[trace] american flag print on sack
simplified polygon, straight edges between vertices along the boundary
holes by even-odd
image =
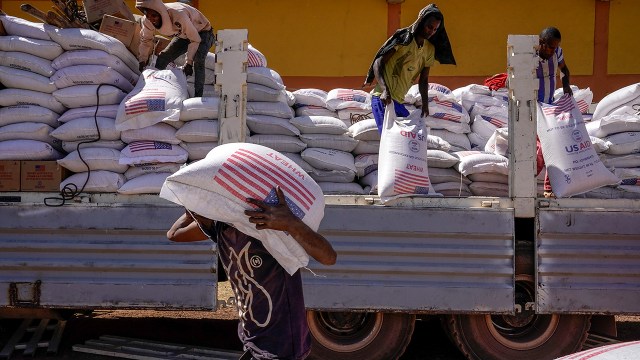
[[[561,115],[559,114],[571,112],[574,107],[573,103],[571,96],[565,95],[551,105],[541,104],[543,113],[549,116]]]
[[[335,91],[336,98],[345,101],[353,101],[362,103],[366,103],[367,99],[367,93],[363,91],[348,89],[336,89]]]
[[[428,176],[423,176],[397,169],[396,168],[395,173],[394,192],[397,194],[429,194],[430,181]]]
[[[439,106],[450,108],[458,112],[462,112],[462,106],[452,101],[440,100],[436,97],[432,97],[434,98],[429,98],[429,102],[432,102]]]
[[[157,111],[165,111],[166,107],[166,92],[164,91],[153,89],[148,89],[136,94],[125,102],[125,115],[133,115],[141,113]]]
[[[480,115],[481,118],[486,121],[499,128],[505,127],[507,124],[501,120],[490,116],[484,115]]]
[[[274,184],[278,184],[284,192],[287,204],[291,210],[298,218],[302,219],[310,209],[316,199],[314,195],[296,178],[296,174],[286,171],[275,161],[267,157],[245,149],[237,149],[219,169],[213,180],[219,185],[240,201],[245,202],[247,198],[259,199],[268,204],[277,204],[278,200]]]
[[[430,115],[430,116],[434,118],[460,123],[462,117],[458,115],[449,114],[449,113],[438,112]]]
[[[168,143],[161,142],[155,141],[135,141],[137,142],[132,142],[129,146],[131,153],[142,151],[153,150],[172,150],[172,145]]]

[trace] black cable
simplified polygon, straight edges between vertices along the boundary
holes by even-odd
[[[83,192],[90,178],[91,170],[88,163],[83,158],[79,147],[83,144],[98,142],[101,138],[101,135],[98,122],[98,114],[100,103],[99,90],[104,84],[99,84],[96,89],[96,108],[94,114],[94,120],[98,136],[97,138],[90,140],[82,141],[77,144],[76,150],[80,159],[87,168],[87,176],[84,183],[78,192],[77,184],[71,183],[66,184],[60,191],[60,197],[48,197],[44,199],[44,204],[47,206],[57,207],[65,205],[67,200],[72,200],[74,197]],[[55,204],[48,203],[49,200],[57,200],[62,202]]]

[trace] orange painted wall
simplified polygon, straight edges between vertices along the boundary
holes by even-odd
[[[504,70],[506,63],[506,39],[508,34],[538,34],[543,27],[550,25],[558,26],[563,35],[562,47],[572,74],[572,82],[582,87],[591,87],[597,100],[612,91],[640,80],[640,47],[635,46],[640,33],[637,21],[640,16],[640,1],[632,0],[538,0],[534,1],[524,0],[440,0],[436,2],[445,15],[445,23],[451,40],[458,66],[436,65],[431,73],[431,79],[453,88],[471,83],[482,82],[484,78]],[[419,10],[428,3],[421,0],[405,0],[402,4],[390,5],[383,0],[271,0],[267,1],[253,0],[235,1],[218,0],[214,1],[193,1],[203,13],[211,19],[215,29],[230,28],[248,28],[250,42],[267,56],[269,67],[280,73],[289,89],[308,87],[327,89],[338,87],[360,87],[373,55],[394,29],[412,24]],[[25,0],[0,0],[0,7],[9,14],[35,20],[18,9]],[[28,2],[42,9],[48,9],[51,5],[50,1],[36,0]],[[132,9],[135,1],[125,0]]]

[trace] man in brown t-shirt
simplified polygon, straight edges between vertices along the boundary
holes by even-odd
[[[227,224],[209,219],[187,211],[174,224],[166,236],[173,241],[195,241],[203,239],[203,234],[217,243],[220,260],[229,279],[237,301],[240,318],[238,333],[246,352],[241,359],[280,359],[301,360],[307,357],[310,351],[311,343],[304,304],[300,271],[290,275],[285,270],[264,247],[260,241],[241,232]],[[251,223],[256,224],[256,230],[269,229],[285,231],[297,241],[312,258],[325,265],[331,265],[335,263],[337,255],[328,241],[321,235],[310,228],[289,209],[283,192],[278,186],[275,190],[278,198],[278,205],[267,204],[255,199],[246,200],[258,209],[244,211]]]

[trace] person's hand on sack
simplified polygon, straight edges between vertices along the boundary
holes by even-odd
[[[191,64],[185,64],[183,68],[183,71],[186,76],[190,76],[193,75],[193,65]]]
[[[281,188],[277,185],[276,192],[278,199],[278,204],[266,204],[261,200],[249,198],[245,201],[255,206],[256,210],[245,210],[245,215],[249,217],[249,222],[256,224],[256,229],[260,230],[267,229],[286,231],[293,227],[293,224],[299,220],[291,211],[288,205],[287,206],[285,195]]]

